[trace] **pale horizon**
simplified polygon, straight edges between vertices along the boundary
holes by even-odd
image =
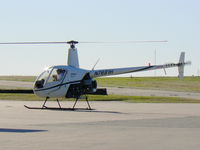
[[[18,42],[41,41],[67,41],[71,40],[84,41],[103,41],[107,42],[114,41],[167,40],[167,43],[146,43],[124,44],[80,44],[77,45],[79,56],[79,63],[81,68],[90,70],[100,57],[100,60],[95,69],[115,68],[141,66],[148,65],[148,63],[155,64],[155,50],[156,52],[156,64],[160,65],[171,62],[178,63],[180,52],[185,51],[186,55],[186,61],[191,61],[193,65],[185,67],[185,76],[196,76],[200,74],[200,63],[199,59],[200,55],[199,37],[200,33],[200,1],[196,0],[186,1],[188,0],[170,0],[166,1],[152,0],[124,0],[95,1],[87,0],[83,1],[79,0],[71,1],[65,0],[51,1],[47,0],[41,1],[37,0],[33,1],[18,0],[20,1],[2,1],[0,8],[1,23],[0,26],[0,42]],[[67,65],[67,53],[68,45],[0,45],[0,76],[5,75],[30,75],[37,76],[42,72],[45,67],[57,65]],[[122,76],[155,76],[155,71],[143,72],[127,74]],[[178,76],[177,67],[170,69],[166,69],[168,76]],[[156,70],[156,76],[165,76],[163,70]]]

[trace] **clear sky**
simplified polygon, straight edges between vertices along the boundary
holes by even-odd
[[[185,68],[185,75],[196,75],[200,69],[200,8],[200,0],[72,0],[1,0],[0,11],[0,42],[44,41],[66,41],[70,40],[87,41],[120,41],[143,40],[168,40],[168,43],[118,44],[81,44],[77,45],[79,53],[80,68],[91,69],[99,57],[100,60],[95,69],[137,66],[141,66],[155,63],[155,49],[156,51],[157,64],[163,64],[169,62],[177,62],[181,51],[186,51],[186,60],[192,60],[192,65]],[[0,75],[38,75],[45,67],[55,65],[65,65],[67,61],[67,51],[68,45],[0,45]],[[154,71],[131,74],[134,76],[154,76]],[[167,69],[167,75],[177,76],[177,69]],[[164,70],[156,71],[156,75],[164,75]]]

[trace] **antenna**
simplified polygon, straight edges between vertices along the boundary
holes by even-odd
[[[155,65],[157,64],[156,59],[157,59],[156,56],[156,50],[155,48],[154,55],[154,59],[155,63],[154,61]],[[156,76],[156,69],[154,72],[154,76]]]
[[[99,58],[93,67],[92,70],[93,71],[98,62],[99,62],[100,58]]]

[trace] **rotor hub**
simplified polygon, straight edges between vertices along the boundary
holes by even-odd
[[[75,44],[78,44],[80,42],[72,40],[71,41],[67,41],[67,43],[68,45],[69,43],[71,48],[75,48]]]

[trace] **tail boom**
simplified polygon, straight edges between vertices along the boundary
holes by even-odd
[[[184,62],[185,53],[183,52],[182,52],[178,63],[172,63],[161,65],[146,66],[136,67],[120,68],[108,69],[96,70],[92,70],[90,73],[90,77],[96,77],[107,76],[123,74],[127,73],[131,73],[135,72],[144,71],[160,69],[170,68],[174,67],[178,67],[179,73],[179,78],[183,78],[184,68],[185,65],[190,64],[192,63],[190,62]]]

